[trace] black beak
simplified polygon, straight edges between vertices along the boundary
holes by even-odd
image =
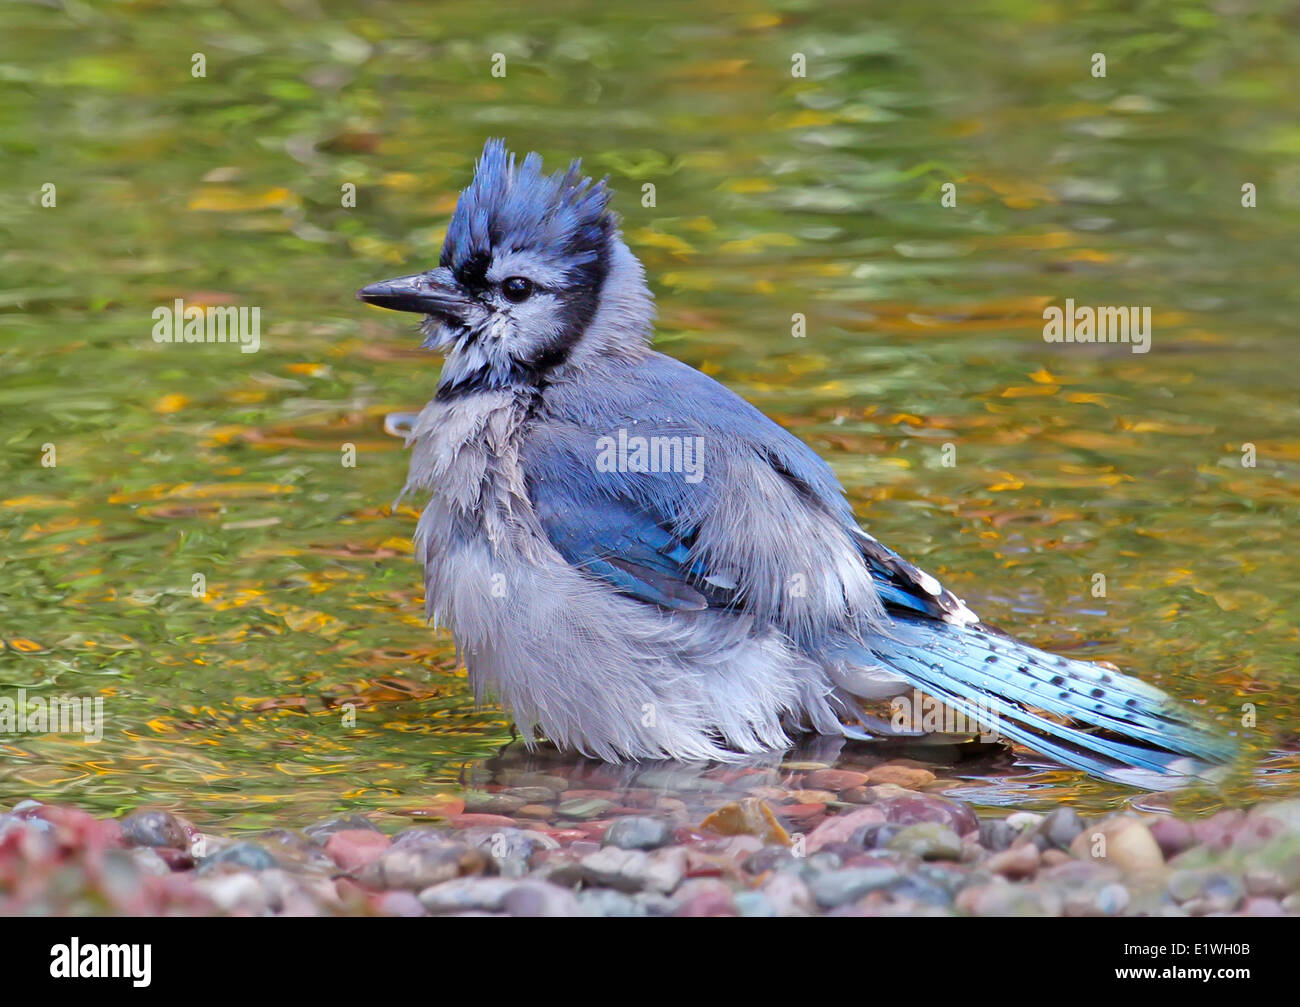
[[[431,315],[450,323],[463,323],[468,301],[451,278],[449,270],[440,269],[424,273],[411,275],[374,283],[360,289],[356,295],[357,299],[385,308]],[[445,277],[437,275],[445,272]]]

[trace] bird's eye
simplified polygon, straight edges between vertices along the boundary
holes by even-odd
[[[501,284],[502,293],[507,300],[513,303],[521,303],[530,297],[534,290],[534,285],[532,281],[522,276],[513,276],[505,279]]]

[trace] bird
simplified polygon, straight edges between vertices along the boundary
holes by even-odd
[[[1156,791],[1217,779],[1233,756],[1233,741],[1198,713],[1151,685],[1108,666],[1047,653],[986,625],[958,596],[862,529],[833,470],[811,448],[717,380],[652,348],[655,308],[644,269],[623,237],[608,178],[588,178],[579,161],[549,174],[536,152],[518,160],[501,139],[489,139],[455,205],[436,268],[366,285],[355,296],[373,306],[419,314],[424,347],[444,357],[433,397],[405,430],[411,457],[404,493],[425,500],[414,534],[430,622],[450,630],[479,703],[494,700],[508,710],[520,735],[612,763],[655,759],[726,762],[785,749],[807,731],[868,741],[921,734],[913,722],[871,713],[882,702],[922,696],[1061,766],[1130,786]]]

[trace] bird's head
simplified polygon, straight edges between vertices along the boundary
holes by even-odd
[[[605,182],[584,177],[576,160],[566,171],[544,175],[540,156],[530,152],[519,165],[501,140],[488,140],[470,185],[461,193],[444,242],[437,269],[372,284],[358,291],[357,298],[378,306],[425,314],[421,329],[427,345],[448,355],[439,391],[471,391],[542,382],[557,367],[565,363],[588,334],[607,300],[627,300],[620,288],[632,282],[649,304],[640,267],[621,241]],[[607,317],[599,329],[619,328],[620,320]]]

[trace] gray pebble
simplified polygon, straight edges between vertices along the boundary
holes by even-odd
[[[613,846],[625,849],[652,850],[668,844],[673,839],[673,831],[667,823],[661,820],[644,816],[630,816],[616,820],[604,834],[602,845]]]

